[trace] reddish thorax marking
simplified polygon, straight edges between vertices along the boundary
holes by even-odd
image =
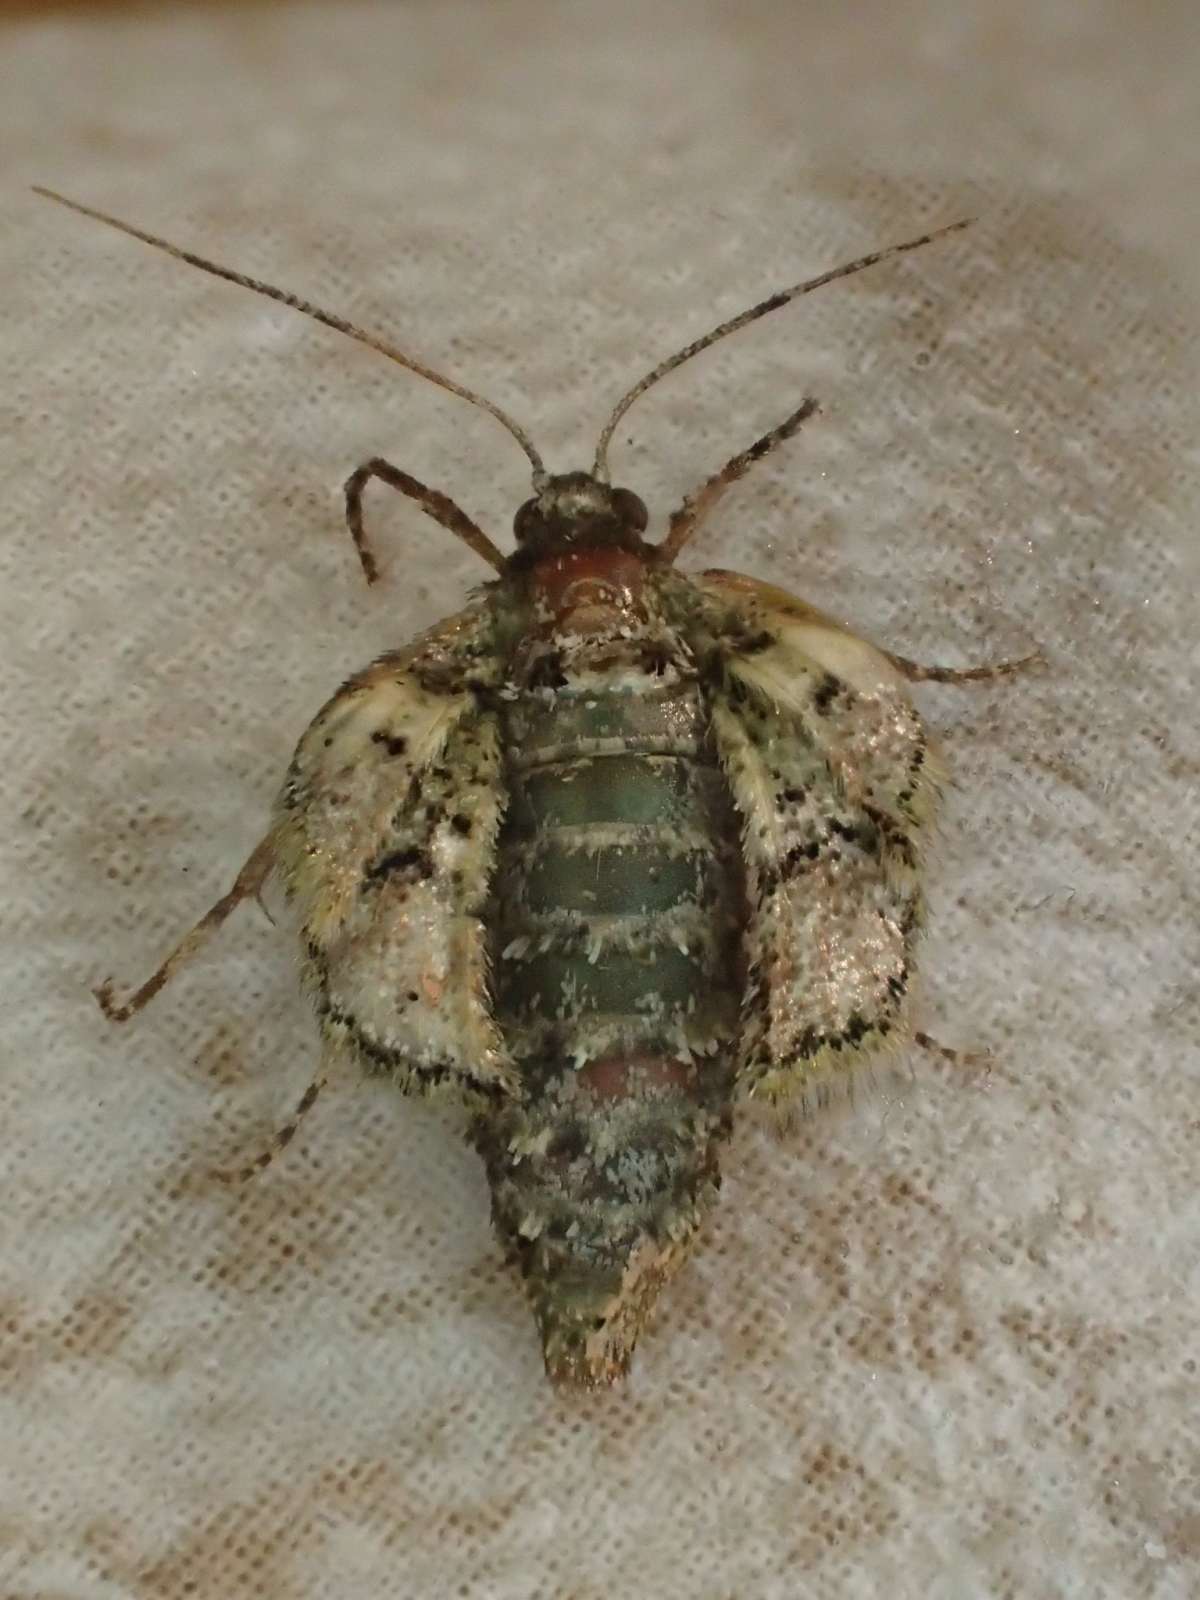
[[[544,602],[553,615],[553,627],[576,634],[594,632],[612,623],[614,613],[640,613],[645,574],[645,560],[629,551],[607,547],[593,547],[569,551],[538,562],[532,569],[532,582],[536,597]]]

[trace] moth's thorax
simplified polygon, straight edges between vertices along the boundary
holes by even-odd
[[[644,621],[646,564],[639,554],[610,546],[583,546],[544,557],[535,563],[529,573],[529,595],[538,632],[580,635],[601,632],[619,620]]]

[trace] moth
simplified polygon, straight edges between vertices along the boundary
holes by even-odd
[[[277,300],[355,339],[488,412],[516,439],[532,465],[532,494],[514,515],[515,550],[506,556],[453,500],[380,457],[365,462],[345,482],[347,522],[368,584],[379,574],[363,523],[363,491],[373,479],[392,486],[484,559],[497,574],[461,611],[352,676],[319,711],[299,742],[265,833],[226,892],[135,994],[119,1002],[108,980],[94,991],[107,1017],[123,1022],[138,1012],[273,873],[282,880],[299,926],[302,970],[330,1059],[345,1054],[409,1092],[457,1097],[489,1179],[496,1232],[521,1269],[552,1379],[589,1387],[621,1378],[663,1285],[682,1264],[719,1189],[719,1158],[739,1102],[817,1102],[872,1054],[915,1038],[910,1001],[915,946],[922,923],[921,856],[938,795],[940,767],[907,685],[992,678],[1035,658],[964,670],[922,666],[868,642],[806,602],[751,577],[719,569],[684,577],[674,564],[722,493],[818,411],[811,397],[683,500],[658,543],[647,540],[648,508],[632,490],[612,485],[607,456],[617,424],[645,390],[713,343],[812,290],[965,227],[962,221],[873,253],[773,294],[660,362],[619,400],[602,431],[591,470],[549,474],[524,429],[496,405],[344,319],[43,188],[39,192],[211,273]],[[285,1146],[326,1080],[323,1067],[273,1147]]]

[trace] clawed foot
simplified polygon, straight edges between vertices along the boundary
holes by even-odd
[[[939,1056],[950,1064],[961,1067],[980,1067],[990,1071],[995,1059],[991,1051],[965,1052],[944,1046],[924,1032],[916,1031],[913,1036],[914,1041],[924,1049]]]
[[[114,1022],[124,1022],[132,1015],[135,1008],[129,1004],[118,1004],[114,999],[112,978],[108,978],[92,988],[92,992],[101,1010],[107,1019]]]

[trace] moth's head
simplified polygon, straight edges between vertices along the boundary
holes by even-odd
[[[514,531],[520,551],[528,556],[541,557],[581,547],[609,547],[641,551],[644,547],[641,536],[648,523],[647,509],[641,499],[630,490],[609,485],[585,471],[547,476],[539,486],[538,493],[519,507],[514,520]]]

